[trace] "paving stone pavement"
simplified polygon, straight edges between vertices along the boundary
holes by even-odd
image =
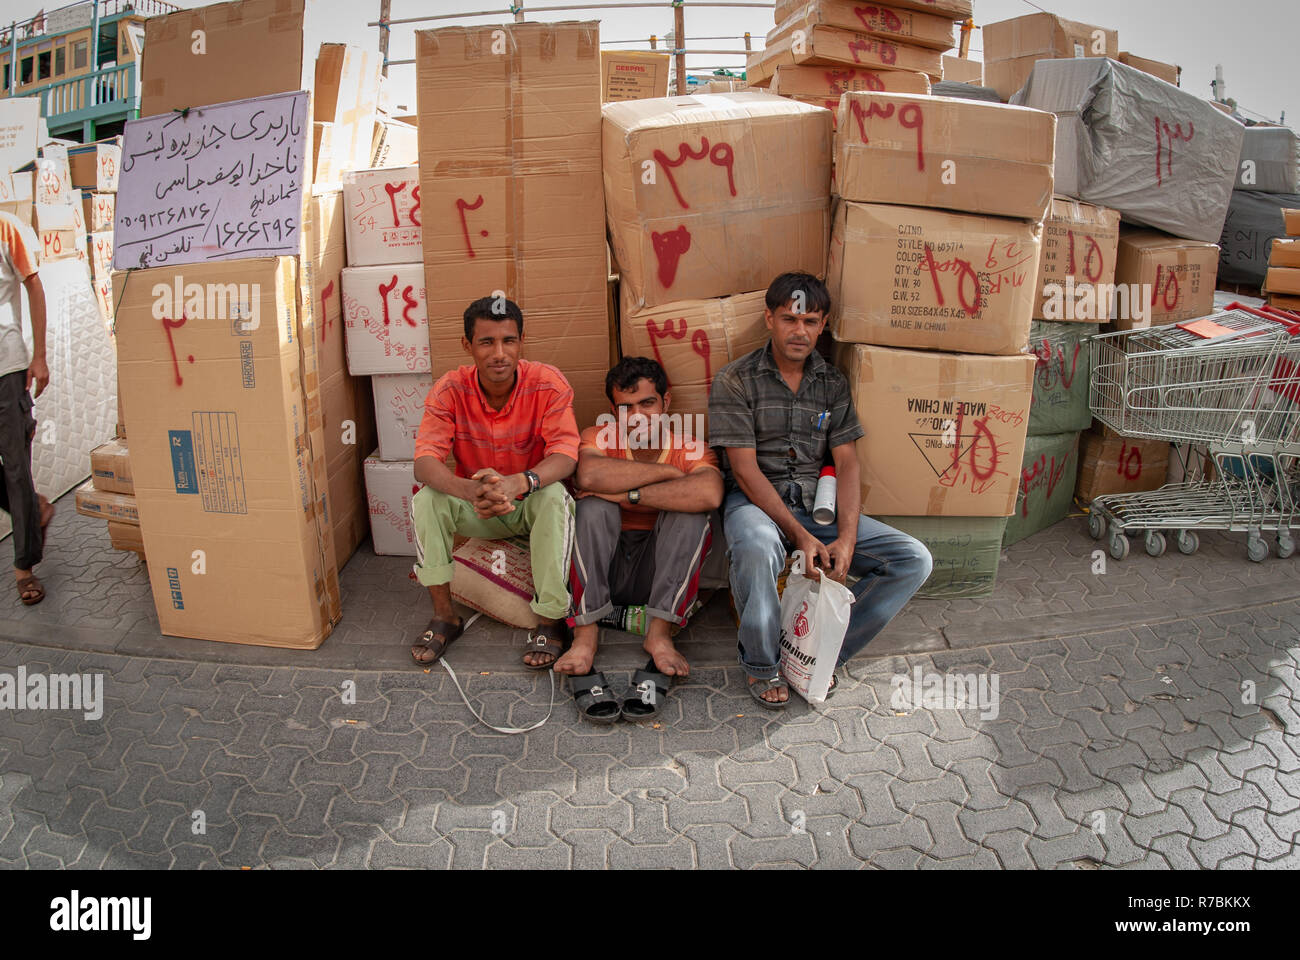
[[[1293,560],[1249,564],[1238,540],[1208,536],[1196,557],[1132,558],[1092,575],[1092,543],[1074,519],[1009,550],[994,598],[986,601],[916,601],[851,669],[839,693],[820,710],[797,700],[783,713],[764,712],[745,692],[724,607],[714,603],[685,645],[696,668],[674,691],[659,722],[598,727],[581,722],[560,685],[551,721],[524,736],[503,736],[476,724],[446,673],[403,663],[410,593],[404,562],[360,552],[344,572],[345,624],[371,641],[333,637],[309,654],[160,638],[149,600],[147,578],[133,556],[109,552],[101,524],[73,515],[65,499],[42,571],[51,595],[39,607],[13,609],[1,623],[0,672],[103,673],[105,706],[100,720],[67,711],[0,711],[0,865],[11,868],[661,867],[928,868],[1300,868],[1300,585]],[[460,642],[450,656],[475,707],[498,724],[528,725],[546,714],[550,676],[522,671],[507,644],[486,633]],[[998,680],[997,711],[900,702],[892,679],[922,674],[987,676]],[[627,637],[609,645],[600,662],[617,690],[627,687],[639,647]],[[501,668],[488,664],[495,643]]]

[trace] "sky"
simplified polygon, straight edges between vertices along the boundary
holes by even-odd
[[[1043,10],[1119,32],[1120,50],[1183,66],[1183,89],[1208,99],[1217,63],[1223,66],[1227,92],[1251,118],[1278,121],[1283,114],[1294,129],[1300,122],[1300,0],[1044,0],[974,0],[974,15],[977,26]],[[685,13],[688,44],[713,49],[743,49],[742,33],[750,31],[756,49],[773,25],[772,10],[740,7],[728,10],[695,7],[687,0]],[[648,49],[647,38],[652,33],[661,37],[673,28],[673,14],[666,0],[662,8],[538,13],[535,19],[601,19],[602,46],[607,49]],[[379,0],[318,0],[336,39],[378,48],[378,28],[365,26],[378,18]],[[509,0],[392,0],[393,19],[507,8]],[[394,60],[413,57],[415,29],[446,25],[498,23],[512,18],[499,14],[491,17],[461,18],[393,27],[389,55]],[[389,70],[397,101],[414,110],[414,65],[393,65]],[[724,66],[743,71],[744,55],[690,55],[688,73]],[[26,16],[61,5],[55,0],[7,0],[6,16]],[[561,6],[566,0],[514,0],[527,6]],[[980,58],[980,35],[977,30],[972,42],[972,57]],[[691,36],[736,38],[690,42]],[[571,0],[579,4],[591,4],[600,0]],[[627,0],[607,0],[612,5]]]

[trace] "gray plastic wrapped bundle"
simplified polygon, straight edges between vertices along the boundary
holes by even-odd
[[[1237,170],[1245,127],[1201,99],[1136,69],[1105,58],[1038,61],[1026,85],[1010,102],[1057,113],[1055,162],[1055,192],[1118,210],[1126,221],[1159,229],[1182,238],[1216,243],[1221,234]]]
[[[1233,194],[1220,242],[1218,282],[1263,287],[1268,268],[1273,239],[1287,236],[1282,209],[1300,209],[1300,195],[1237,190]]]
[[[962,99],[967,99],[999,103],[1003,102],[997,92],[990,88],[968,83],[953,81],[939,81],[932,85],[931,95]]]
[[[1088,428],[1093,419],[1089,403],[1089,382],[1092,368],[1091,351],[1087,339],[1099,332],[1099,324],[1063,323],[1036,320],[1031,323],[1029,349],[1037,358],[1029,420],[1028,436],[1037,436],[1081,431]]]
[[[1278,194],[1295,194],[1300,188],[1300,160],[1295,132],[1285,127],[1254,126],[1246,128],[1237,173],[1236,189]]]

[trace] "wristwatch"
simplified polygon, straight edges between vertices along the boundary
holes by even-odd
[[[628,491],[627,497],[629,503],[634,505],[639,503],[641,499],[641,493],[639,489],[633,489]]]
[[[528,487],[521,496],[521,499],[526,498],[539,489],[541,485],[540,479],[536,473],[530,470],[525,470],[522,475],[527,482]]]

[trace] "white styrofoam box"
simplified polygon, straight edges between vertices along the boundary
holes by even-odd
[[[419,488],[414,475],[414,463],[410,461],[381,461],[376,452],[364,461],[364,472],[374,552],[379,555],[404,556],[417,556],[417,546],[410,509],[412,500]]]
[[[432,374],[386,374],[372,376],[374,404],[379,444],[378,456],[383,461],[414,460],[415,440],[423,416],[425,399],[433,384]]]
[[[342,274],[342,303],[349,372],[355,376],[391,373],[426,373],[431,371],[424,268],[422,263],[343,268]]]
[[[399,167],[345,172],[343,180],[345,211],[345,234],[348,264],[352,266],[403,263],[421,263],[423,258],[419,188],[419,171],[417,166]]]

